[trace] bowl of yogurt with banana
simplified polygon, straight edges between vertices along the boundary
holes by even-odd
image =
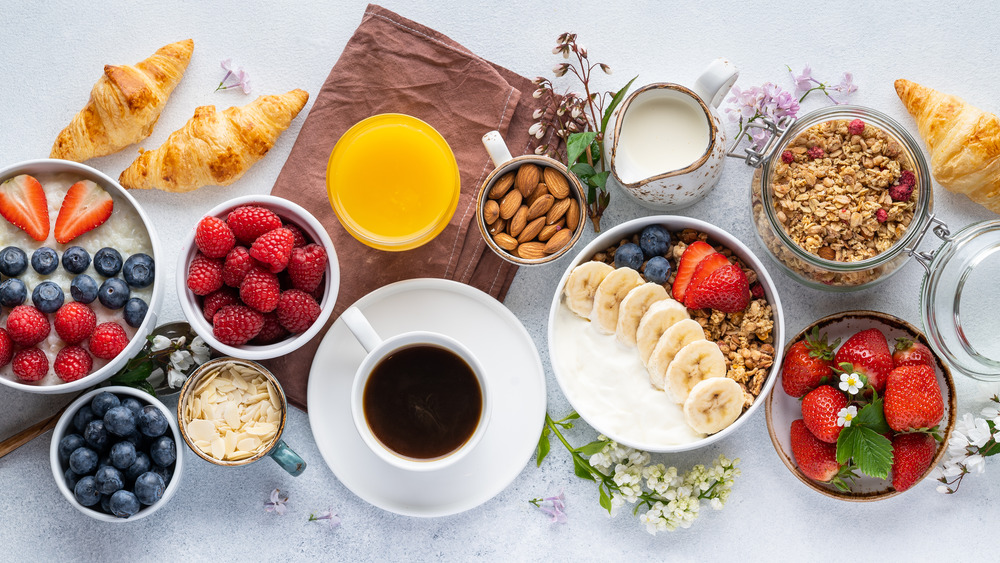
[[[729,435],[756,411],[775,382],[783,350],[784,328],[780,301],[772,281],[760,261],[744,244],[722,229],[696,219],[673,216],[651,216],[628,221],[601,234],[577,255],[561,277],[550,308],[548,330],[549,354],[557,382],[576,412],[599,432],[624,445],[651,452],[677,452],[699,448]]]

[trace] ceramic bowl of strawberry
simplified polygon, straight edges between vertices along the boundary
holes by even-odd
[[[230,200],[210,210],[183,240],[178,266],[177,289],[182,310],[192,329],[220,354],[254,360],[268,359],[285,355],[297,349],[314,337],[329,319],[336,301],[340,279],[338,259],[332,242],[325,229],[314,216],[297,204],[282,198],[266,195],[252,195]]]
[[[65,393],[87,388],[110,377],[144,346],[146,336],[154,329],[163,295],[162,270],[154,266],[162,251],[150,219],[134,199],[115,180],[86,165],[68,161],[47,159],[24,162],[0,169],[0,384],[34,393]]]
[[[766,418],[772,444],[785,466],[806,486],[828,497],[851,501],[874,501],[895,496],[917,485],[940,462],[955,422],[956,394],[949,367],[929,349],[926,337],[910,323],[891,315],[872,311],[845,311],[818,320],[789,340],[781,366],[780,382],[766,400]],[[838,447],[844,455],[837,461]]]
[[[651,216],[628,221],[601,234],[576,255],[559,282],[550,307],[548,330],[549,355],[558,384],[575,410],[597,431],[624,445],[652,452],[676,452],[700,448],[730,435],[760,409],[763,398],[774,384],[785,337],[781,303],[772,281],[759,259],[736,238],[716,226],[696,219],[674,216]]]

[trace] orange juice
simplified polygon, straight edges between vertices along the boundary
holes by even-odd
[[[327,172],[327,185],[330,202],[345,229],[361,242],[382,250],[405,250],[419,246],[430,240],[444,229],[456,210],[460,188],[459,172],[454,155],[444,138],[426,122],[403,114],[382,114],[365,119],[354,126],[339,139],[330,157]]]

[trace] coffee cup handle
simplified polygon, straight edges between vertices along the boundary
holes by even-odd
[[[381,344],[382,340],[361,311],[356,306],[352,306],[342,313],[341,318],[349,329],[367,352],[371,352]]]
[[[306,469],[306,462],[288,446],[284,441],[279,439],[276,445],[268,455],[284,470],[294,477],[298,476]]]
[[[513,159],[513,157],[498,130],[494,130],[487,133],[482,137],[482,141],[495,167],[499,167],[503,164]]]
[[[713,107],[718,108],[738,78],[739,72],[735,65],[727,59],[719,58],[711,62],[695,83],[693,89],[705,102],[710,103]]]

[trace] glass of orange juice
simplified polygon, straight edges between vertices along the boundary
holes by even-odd
[[[342,225],[353,236],[364,244],[381,250],[400,251],[415,248],[431,240],[446,227],[457,207],[460,189],[459,171],[454,154],[445,140],[433,127],[421,120],[404,114],[379,114],[363,120],[353,126],[338,140],[329,159],[326,178],[329,200]]]

